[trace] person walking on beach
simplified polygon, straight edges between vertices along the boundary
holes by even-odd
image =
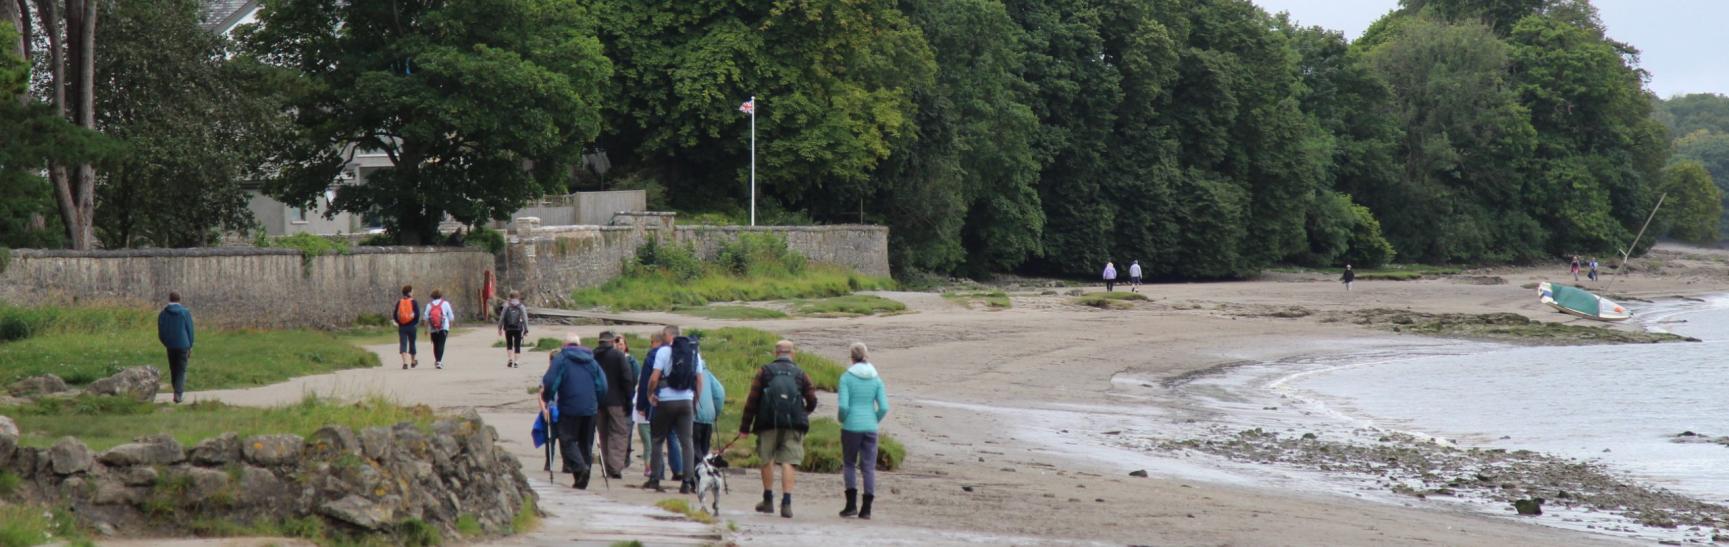
[[[490,269],[484,271],[479,305],[481,310],[481,316],[483,321],[490,321],[493,305],[493,301],[496,295],[496,286],[493,273]]]
[[[693,427],[693,444],[697,460],[710,453],[716,421],[723,411],[726,397],[724,387],[711,371],[704,369],[703,376],[704,390],[699,394]]]
[[[595,417],[607,390],[607,380],[589,349],[582,346],[579,335],[571,332],[567,337],[567,343],[557,353],[542,382],[542,400],[550,404],[555,402],[558,408],[557,431],[563,458],[563,471],[573,474],[573,487],[585,490],[590,480],[595,429]]]
[[[1578,282],[1581,269],[1581,260],[1579,256],[1575,255],[1572,258],[1570,268],[1570,272],[1575,281]]]
[[[418,366],[416,342],[417,336],[417,327],[421,319],[421,310],[417,302],[413,297],[413,289],[411,285],[404,285],[401,289],[401,295],[396,305],[392,315],[399,328],[399,350],[403,370]]]
[[[1347,291],[1351,291],[1355,276],[1354,270],[1353,270],[1351,265],[1347,264],[1341,276],[1341,281],[1344,285]]]
[[[649,399],[650,380],[653,373],[652,365],[660,352],[670,350],[663,342],[659,332],[650,337],[650,349],[645,358],[648,365],[637,368],[637,389],[634,419],[638,426],[638,433],[643,443],[644,477],[650,479],[644,486],[656,484],[665,477],[666,467],[671,467],[673,479],[682,481],[684,472],[681,447],[675,430],[667,439],[656,440],[652,433],[652,423],[655,410]]]
[[[842,518],[856,516],[861,519],[870,519],[874,497],[876,464],[878,453],[878,425],[890,411],[884,384],[874,366],[868,359],[868,349],[863,342],[854,342],[850,348],[851,365],[841,377],[838,390],[838,418],[842,426],[843,470],[846,506],[839,514]],[[863,474],[863,489],[862,504],[855,505],[859,492],[855,478],[855,469]]]
[[[803,438],[809,429],[809,414],[816,410],[818,401],[814,387],[805,373],[793,360],[795,349],[792,341],[782,340],[775,344],[775,361],[761,367],[753,379],[741,417],[738,440],[751,433],[757,434],[757,454],[762,463],[761,474],[764,488],[762,502],[755,507],[758,512],[771,514],[774,510],[773,500],[774,470],[777,464],[782,468],[781,517],[792,518],[792,493],[795,483],[795,465],[801,464],[804,456]]]
[[[628,465],[629,435],[631,424],[632,401],[635,391],[635,377],[632,372],[627,355],[616,347],[616,341],[619,337],[612,331],[605,331],[600,334],[594,355],[606,377],[608,388],[600,404],[597,423],[605,471],[610,478],[622,479],[622,471]]]
[[[1137,260],[1133,260],[1129,270],[1129,276],[1131,283],[1131,292],[1138,292],[1138,288],[1141,284],[1142,276],[1142,269]]]
[[[444,300],[440,290],[434,289],[430,295],[432,299],[428,304],[423,315],[427,320],[429,336],[434,346],[435,368],[443,369],[443,358],[450,329],[454,320],[453,310],[448,301]]]
[[[661,332],[663,347],[651,364],[652,372],[649,382],[649,403],[654,407],[651,419],[651,432],[655,442],[651,455],[658,466],[662,441],[675,434],[680,445],[681,467],[686,473],[680,478],[680,494],[688,494],[694,491],[693,476],[689,471],[693,469],[695,453],[692,441],[694,422],[694,404],[704,387],[701,379],[706,368],[694,341],[680,334],[680,328],[668,325]],[[651,478],[643,489],[662,491],[657,479]]]
[[[1114,290],[1114,286],[1118,273],[1113,262],[1108,261],[1104,269],[1102,275],[1104,283],[1108,292],[1112,292]]]
[[[514,290],[509,293],[509,299],[500,314],[499,333],[505,340],[505,346],[507,357],[507,368],[515,368],[519,367],[523,341],[529,331],[528,322],[528,314],[520,299],[520,293]]]
[[[1588,279],[1594,282],[1598,281],[1599,273],[1599,264],[1595,257],[1591,257],[1589,261],[1589,270]]]
[[[191,312],[180,303],[181,297],[177,292],[169,292],[168,303],[158,315],[158,328],[159,340],[166,349],[173,389],[173,402],[177,404],[182,403],[190,352],[194,344],[194,325]]]

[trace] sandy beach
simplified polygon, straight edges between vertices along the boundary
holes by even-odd
[[[750,512],[761,490],[755,473],[734,476],[722,509],[727,541],[764,545],[861,544],[1507,545],[1514,544],[1581,545],[1625,543],[1623,538],[1538,524],[1546,517],[1516,517],[1511,507],[1489,510],[1407,496],[1353,494],[1310,484],[1301,474],[1279,481],[1231,471],[1225,457],[1173,457],[1169,450],[1112,441],[1116,431],[1155,430],[1172,434],[1171,442],[1203,437],[1220,422],[1217,408],[1198,407],[1172,395],[1174,386],[1239,366],[1452,343],[1443,339],[1394,331],[1401,325],[1354,320],[1365,310],[1394,310],[1424,314],[1515,314],[1541,321],[1570,320],[1539,304],[1528,285],[1565,276],[1564,264],[1548,268],[1497,268],[1417,281],[1359,281],[1349,293],[1330,275],[1274,272],[1252,281],[1147,285],[1140,289],[1150,300],[1120,311],[1073,305],[1072,287],[1008,286],[1014,307],[999,311],[976,310],[929,293],[884,293],[908,305],[909,313],[881,317],[730,322],[648,313],[646,317],[696,328],[739,324],[784,334],[808,351],[839,359],[851,341],[866,341],[889,387],[894,408],[883,428],[909,448],[905,469],[881,475],[875,521],[840,520],[840,475],[801,474],[796,496],[798,518],[789,520]],[[374,392],[446,410],[478,409],[530,471],[540,469],[543,455],[527,439],[535,405],[526,390],[539,380],[535,368],[504,369],[491,329],[478,329],[452,338],[448,370],[365,369],[309,378],[257,389],[195,394],[245,404],[276,404],[313,392],[349,396]],[[1729,253],[1664,247],[1618,278],[1607,276],[1601,290],[1631,303],[1729,292]],[[639,492],[640,467],[634,464],[624,480],[574,495],[644,507],[669,496]],[[550,516],[566,540],[585,537],[567,514]],[[592,337],[601,327],[542,326],[539,336],[571,329]],[[529,536],[509,544],[551,543],[554,538]],[[819,414],[834,412],[832,395],[826,393]],[[374,348],[392,362],[394,346]],[[538,488],[548,477],[531,471]],[[645,334],[653,327],[618,327]]]

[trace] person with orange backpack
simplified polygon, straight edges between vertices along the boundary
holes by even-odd
[[[393,319],[399,328],[399,351],[402,361],[403,370],[418,366],[416,345],[417,331],[417,326],[421,318],[419,304],[413,299],[413,289],[411,285],[404,285],[401,290],[401,296],[396,304],[392,314]]]
[[[454,315],[450,303],[442,298],[442,291],[434,289],[431,294],[432,299],[428,304],[423,315],[427,320],[429,336],[434,346],[435,368],[443,370],[443,358],[450,329],[454,321]]]

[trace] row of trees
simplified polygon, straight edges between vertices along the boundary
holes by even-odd
[[[1570,253],[1607,253],[1627,244],[1661,194],[1670,194],[1655,232],[1703,241],[1716,239],[1722,197],[1703,168],[1671,161],[1670,131],[1657,118],[1632,46],[1612,41],[1586,0],[1405,0],[1357,41],[1266,13],[1245,0],[899,0],[895,2],[554,0],[325,2],[270,0],[236,44],[198,30],[194,0],[130,0],[103,4],[114,24],[96,29],[95,71],[106,85],[84,134],[92,152],[74,159],[0,145],[0,185],[31,187],[33,175],[83,161],[99,166],[95,227],[107,245],[195,245],[246,222],[237,181],[255,180],[292,205],[315,205],[356,149],[383,150],[397,167],[336,193],[334,209],[379,215],[401,242],[429,241],[445,214],[469,224],[502,217],[543,192],[564,190],[588,145],[606,149],[620,184],[658,189],[677,210],[728,213],[746,208],[748,124],[735,108],[747,96],[759,97],[760,191],[769,218],[889,224],[897,267],[963,273],[1015,270],[1089,276],[1107,259],[1139,259],[1153,276],[1231,277],[1275,263],[1516,261]],[[0,236],[21,232],[41,207],[0,204]]]
[[[1701,175],[1700,171],[1709,176],[1725,200],[1729,199],[1729,96],[1717,94],[1696,94],[1677,97],[1658,103],[1657,118],[1667,126],[1675,138],[1670,168],[1696,179]],[[1718,239],[1719,234],[1729,233],[1729,200],[1720,206],[1724,215],[1716,226],[1717,230],[1702,234],[1701,241]]]

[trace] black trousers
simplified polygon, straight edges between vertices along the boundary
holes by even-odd
[[[450,331],[444,330],[430,332],[430,337],[434,347],[435,362],[442,363],[447,339]]]
[[[167,349],[168,358],[174,395],[177,400],[181,397],[184,391],[186,374],[189,363],[189,355],[190,349]]]
[[[701,462],[710,452],[712,445],[712,439],[714,431],[714,424],[708,424],[697,422],[693,422],[693,444],[696,450],[694,462]]]
[[[592,459],[592,449],[594,442],[596,421],[594,416],[583,416],[561,415],[556,425],[563,459],[563,472],[571,473],[577,476],[579,488],[586,485]]]

